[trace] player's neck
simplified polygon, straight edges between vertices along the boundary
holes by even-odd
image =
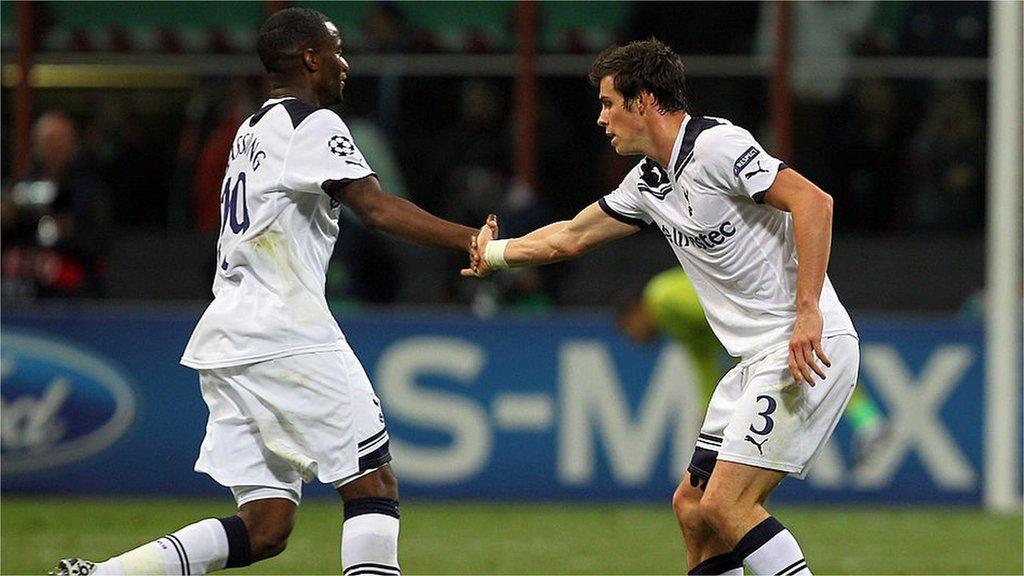
[[[284,85],[276,85],[271,87],[269,94],[269,98],[274,99],[279,98],[294,97],[309,103],[319,106],[319,99],[315,91],[310,87],[303,87]]]
[[[662,115],[658,114],[653,115],[650,120],[650,129],[652,150],[646,155],[664,168],[669,165],[674,145],[683,122],[687,116],[686,112],[680,111]]]

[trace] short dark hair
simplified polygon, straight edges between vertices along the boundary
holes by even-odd
[[[289,75],[297,72],[297,60],[306,49],[316,49],[328,33],[324,23],[330,20],[323,14],[314,10],[303,8],[287,8],[272,14],[260,27],[257,40],[257,52],[267,72],[272,74]]]
[[[614,88],[624,96],[626,106],[630,108],[642,90],[652,94],[663,112],[688,111],[684,67],[681,57],[664,43],[652,37],[646,40],[632,42],[622,46],[613,45],[602,52],[593,63],[588,78],[592,85],[599,86],[602,79],[607,76],[613,76]]]

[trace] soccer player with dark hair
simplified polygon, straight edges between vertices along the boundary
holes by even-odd
[[[729,354],[742,360],[721,379],[711,398],[691,463],[672,499],[686,545],[688,570],[692,574],[742,574],[744,562],[756,574],[810,574],[803,553],[792,534],[764,508],[765,499],[788,474],[802,478],[832,432],[855,387],[859,362],[858,336],[826,273],[831,241],[832,197],[770,154],[745,130],[721,118],[692,116],[687,107],[683,61],[667,45],[652,39],[605,50],[594,63],[588,79],[599,88],[600,113],[597,120],[618,154],[644,156],[617,188],[567,221],[555,222],[516,239],[494,240],[496,220],[492,215],[480,230],[466,275],[485,275],[493,269],[543,264],[567,259],[653,224],[665,236],[698,294],[709,323]]]
[[[326,268],[338,233],[341,204],[348,206],[366,225],[416,242],[467,251],[477,230],[433,217],[408,201],[384,193],[342,119],[329,106],[339,103],[349,68],[336,27],[322,13],[292,7],[270,16],[260,28],[257,47],[270,80],[270,99],[238,127],[221,193],[221,232],[218,240],[214,299],[200,319],[183,354],[182,363],[199,371],[200,387],[211,416],[195,467],[231,490],[239,508],[235,516],[205,519],[106,561],[62,560],[54,571],[60,574],[198,574],[246,565],[282,553],[295,521],[303,482],[315,478],[336,488],[345,505],[340,561],[345,575],[399,575],[398,550],[399,517],[398,486],[390,465],[389,438],[382,409],[366,375],[329,310],[324,293]]]

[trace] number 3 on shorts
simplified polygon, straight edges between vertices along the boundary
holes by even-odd
[[[777,409],[777,401],[772,397],[765,395],[759,395],[756,399],[756,403],[764,399],[767,403],[767,407],[763,411],[758,413],[757,415],[764,418],[764,425],[762,429],[757,429],[752,425],[748,428],[752,433],[760,435],[766,435],[770,433],[774,426],[774,422],[770,416]]]

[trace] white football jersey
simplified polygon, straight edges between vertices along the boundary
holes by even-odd
[[[215,297],[199,321],[184,351],[181,364],[199,369],[242,365],[299,353],[339,349],[345,339],[324,298],[326,270],[339,230],[338,220],[340,205],[323,191],[325,181],[353,181],[373,174],[354,142],[346,125],[336,113],[294,98],[269,99],[262,108],[243,122],[236,134],[221,192],[221,226],[217,249],[217,268],[212,290]]]
[[[797,255],[791,215],[763,203],[763,196],[785,164],[767,153],[747,131],[719,118],[686,116],[677,137],[670,160],[671,176],[650,158],[644,158],[625,178],[619,187],[599,201],[600,206],[613,218],[638,225],[655,224],[665,237],[695,287],[711,327],[732,357],[750,358],[789,341],[796,316]],[[823,335],[857,334],[827,275],[819,299],[824,321]]]

